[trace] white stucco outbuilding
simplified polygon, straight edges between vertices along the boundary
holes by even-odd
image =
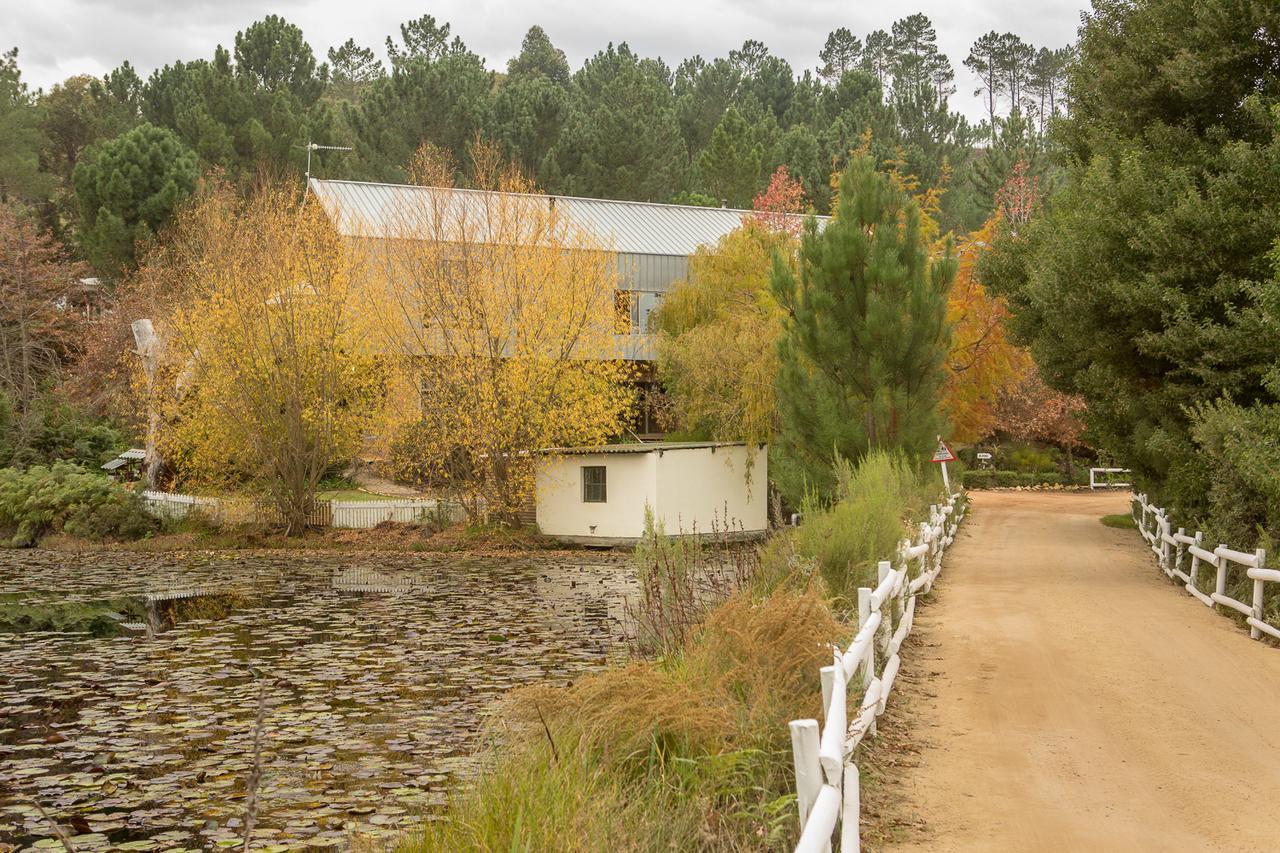
[[[767,528],[767,451],[765,445],[705,442],[657,442],[554,449],[539,455],[536,464],[536,521],[542,534],[582,544],[613,545],[635,543],[643,534],[646,505],[670,535],[725,533],[735,537],[763,536]]]

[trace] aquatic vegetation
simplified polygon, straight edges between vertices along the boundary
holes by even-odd
[[[116,637],[63,629],[0,633],[0,845],[61,847],[41,807],[68,833],[77,850],[234,848],[241,838],[259,692],[265,682],[265,716],[254,843],[275,850],[299,845],[347,847],[353,837],[392,838],[444,803],[458,779],[469,774],[486,713],[512,686],[540,682],[564,683],[624,652],[623,599],[628,585],[626,565],[606,556],[469,561],[439,556],[289,553],[176,556],[30,551],[0,553],[0,606],[53,609],[142,601],[144,618]]]

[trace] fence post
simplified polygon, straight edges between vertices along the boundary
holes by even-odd
[[[1215,548],[1215,559],[1217,571],[1215,583],[1215,593],[1218,595],[1225,595],[1225,589],[1227,565],[1227,561],[1217,554]],[[1219,548],[1225,549],[1229,546],[1225,543],[1220,543]],[[1219,606],[1215,601],[1214,610],[1219,612]]]
[[[1259,622],[1263,622],[1264,602],[1265,591],[1264,587],[1265,581],[1260,578],[1255,578],[1253,590],[1252,611],[1253,618]],[[1256,549],[1255,554],[1258,569],[1262,569],[1265,565],[1265,549]],[[1262,636],[1262,630],[1251,624],[1250,629],[1250,635],[1252,639],[1259,640]]]
[[[856,765],[851,762],[845,766],[843,784],[843,805],[841,819],[840,844],[840,853],[858,853],[860,849],[860,773]]]
[[[858,621],[860,631],[870,618],[871,610],[870,606],[872,590],[863,586],[858,591]],[[875,638],[873,637],[867,648],[862,682],[865,688],[870,685],[875,676]],[[868,728],[868,734],[873,735],[877,732],[874,718]]]
[[[824,722],[830,718],[830,704],[832,699],[835,665],[829,665],[821,668],[820,673]]]
[[[1188,572],[1189,578],[1188,584],[1193,589],[1199,589],[1198,584],[1198,571],[1200,562],[1200,558],[1193,553]],[[1203,532],[1197,531],[1194,538],[1195,540],[1194,545],[1198,548],[1203,548]]]
[[[793,749],[793,763],[795,774],[800,826],[802,831],[823,784],[821,767],[819,760],[819,731],[817,721],[812,719],[792,720],[789,725]]]
[[[1176,554],[1174,567],[1176,573],[1181,573],[1184,559],[1185,546],[1179,537],[1176,543]],[[1185,528],[1179,526],[1177,533],[1177,537],[1185,536]]]
[[[880,611],[882,616],[882,620],[879,632],[879,637],[882,655],[886,657],[893,633],[894,624],[893,603],[891,598],[887,598],[881,605]],[[877,566],[878,581],[877,588],[879,588],[892,571],[890,561],[880,561]]]

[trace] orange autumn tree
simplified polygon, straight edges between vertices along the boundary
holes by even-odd
[[[949,297],[947,319],[951,332],[951,345],[946,362],[946,375],[943,400],[952,426],[954,439],[961,442],[975,442],[990,435],[997,425],[997,401],[1004,390],[1018,382],[1030,367],[1030,356],[1008,338],[1004,323],[1009,311],[1003,299],[989,294],[975,275],[977,257],[994,236],[998,220],[993,216],[985,225],[960,243],[959,269]]]

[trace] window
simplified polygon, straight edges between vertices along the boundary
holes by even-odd
[[[595,502],[602,503],[607,502],[606,467],[602,466],[582,466],[583,502]]]

